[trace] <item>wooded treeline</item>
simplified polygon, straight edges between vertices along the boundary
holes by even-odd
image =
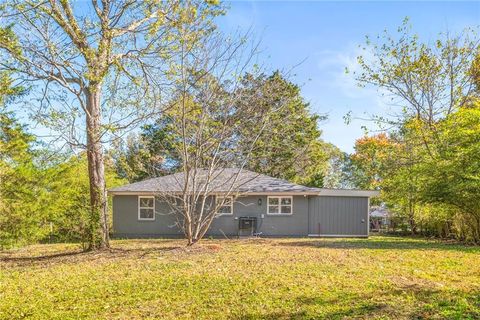
[[[87,162],[85,152],[74,156],[70,153],[60,153],[45,146],[27,131],[26,127],[20,125],[11,113],[0,112],[0,247],[18,246],[38,242],[80,242],[84,248],[88,247],[89,236],[92,222],[89,208],[89,184]],[[113,163],[107,159],[106,166],[106,175],[107,187],[112,187],[127,182],[118,177],[113,167]]]
[[[359,57],[361,69],[356,75],[360,85],[374,85],[388,99],[395,115],[388,118],[376,117],[372,119],[388,130],[356,140],[354,153],[350,157],[350,173],[357,186],[363,188],[378,188],[382,190],[381,199],[393,214],[393,223],[398,228],[411,233],[432,236],[454,238],[469,242],[480,243],[480,88],[479,39],[474,30],[465,30],[461,35],[441,34],[433,46],[423,43],[411,32],[410,24],[406,20],[396,36],[385,33],[374,42],[367,39],[365,56]]]

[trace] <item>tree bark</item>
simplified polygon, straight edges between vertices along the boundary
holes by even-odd
[[[90,190],[90,205],[91,221],[88,250],[102,249],[109,247],[109,235],[107,211],[107,201],[105,180],[104,173],[103,150],[101,142],[101,107],[100,103],[101,97],[101,88],[99,84],[95,84],[88,87],[85,92],[87,113],[86,116],[87,138],[87,155]]]
[[[414,209],[415,205],[411,199],[409,201],[409,220],[410,230],[412,235],[416,235],[417,233],[417,228],[415,218],[415,214]]]

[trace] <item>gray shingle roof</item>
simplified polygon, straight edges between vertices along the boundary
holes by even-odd
[[[275,178],[243,169],[229,168],[216,170],[212,175],[211,181],[209,185],[209,192],[223,192],[228,191],[231,186],[233,191],[244,193],[261,193],[266,192],[270,193],[279,192],[297,193],[301,194],[310,193],[319,193],[322,189],[308,187],[292,183],[285,180]],[[150,179],[110,189],[109,192],[114,193],[133,192],[160,192],[164,193],[173,192],[181,192],[184,186],[184,174],[182,172],[166,176]],[[205,180],[208,176],[205,170],[201,170],[195,175],[197,180],[195,184],[197,188],[205,186]],[[194,184],[190,183],[191,187]]]

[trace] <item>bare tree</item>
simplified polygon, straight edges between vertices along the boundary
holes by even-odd
[[[30,93],[25,100],[32,116],[45,126],[52,128],[74,148],[83,148],[87,150],[89,175],[90,179],[91,225],[90,249],[109,246],[103,155],[103,145],[110,137],[139,122],[153,112],[161,111],[163,95],[161,90],[168,78],[169,71],[162,62],[176,57],[178,48],[188,39],[177,37],[179,30],[189,30],[190,43],[213,30],[211,17],[221,12],[221,8],[201,0],[183,1],[167,1],[99,0],[72,2],[66,0],[24,1],[13,0],[0,3],[0,45],[1,53],[0,70],[10,72],[15,79],[15,83],[29,88]]]
[[[388,122],[393,125],[403,124],[405,117],[410,118],[414,117],[430,125],[468,103],[475,90],[475,85],[473,80],[472,65],[478,53],[479,41],[474,29],[467,29],[459,35],[452,35],[448,32],[440,35],[434,43],[421,43],[417,35],[411,33],[411,26],[406,18],[403,25],[399,27],[397,35],[392,35],[386,31],[377,37],[378,43],[367,37],[364,54],[357,58],[361,69],[354,75],[360,86],[371,85],[381,90],[382,95],[387,96],[393,105],[398,107],[401,111],[389,119],[377,118],[380,122]]]
[[[423,146],[428,155],[433,158],[437,157],[433,144],[442,145],[437,131],[438,121],[442,119],[463,107],[471,105],[472,99],[476,93],[476,88],[474,80],[475,75],[472,71],[472,66],[478,53],[480,42],[474,29],[467,29],[459,35],[453,35],[447,32],[440,35],[434,43],[425,43],[420,41],[417,35],[411,33],[411,26],[406,18],[395,37],[386,31],[377,37],[379,42],[373,42],[367,36],[367,41],[364,51],[364,55],[357,57],[361,69],[355,75],[360,86],[375,86],[383,96],[388,97],[390,104],[398,110],[388,116],[373,116],[373,120],[384,129],[392,130],[406,130],[406,123],[415,123],[420,127],[417,144]],[[410,156],[406,161],[411,162]]]
[[[260,109],[256,104],[240,103],[245,100],[254,101],[252,95],[259,94],[260,90],[256,91],[250,87],[246,90],[245,78],[248,77],[247,71],[254,72],[259,70],[254,61],[258,51],[258,43],[244,40],[247,38],[236,35],[230,38],[215,32],[211,36],[203,38],[195,47],[183,48],[176,64],[177,80],[173,89],[171,106],[163,116],[169,117],[170,131],[177,139],[174,143],[175,153],[179,155],[181,163],[181,171],[169,177],[168,186],[159,186],[156,195],[171,208],[170,213],[176,215],[179,225],[188,241],[188,245],[192,245],[202,239],[216,216],[221,213],[222,209],[251,188],[257,174],[244,169],[259,137],[268,126],[270,116],[283,105],[268,106]],[[249,132],[242,130],[247,126],[253,129]]]

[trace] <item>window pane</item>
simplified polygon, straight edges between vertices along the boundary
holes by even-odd
[[[140,209],[140,218],[143,219],[153,219],[154,217],[154,210],[152,209]]]
[[[282,198],[281,200],[281,204],[284,205],[291,205],[291,198]]]
[[[278,203],[279,199],[277,198],[269,198],[269,205],[278,205],[279,201]]]
[[[230,205],[231,201],[231,198],[227,197],[227,198],[218,197],[217,200],[217,204],[221,204],[223,202],[224,205],[227,206],[225,205]]]
[[[231,211],[231,207],[229,206],[222,206],[221,208],[220,206],[218,213],[225,214],[229,214],[233,213]]]
[[[276,206],[269,206],[268,212],[271,213],[278,213],[279,209],[278,205]]]
[[[140,207],[144,207],[153,208],[153,200],[155,199],[151,198],[140,198]]]
[[[291,212],[291,206],[283,206],[282,204],[281,209],[281,213],[284,214],[290,214]]]

